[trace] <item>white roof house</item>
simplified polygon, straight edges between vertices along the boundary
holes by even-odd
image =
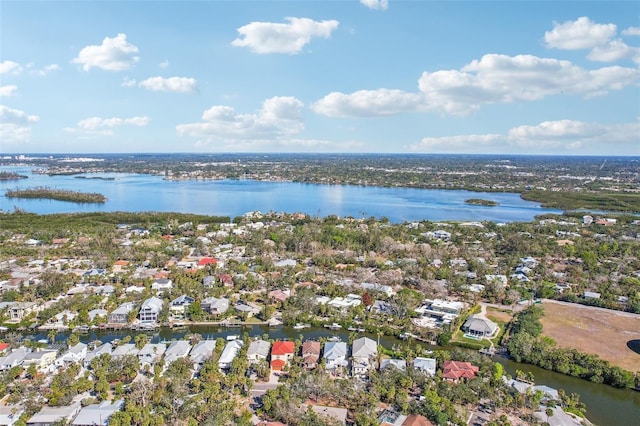
[[[201,307],[204,311],[217,315],[225,313],[229,309],[230,303],[228,299],[222,298],[209,297],[201,300]]]
[[[381,361],[380,369],[382,370],[386,368],[397,368],[398,370],[405,371],[406,369],[406,361],[402,359],[385,359]]]
[[[165,352],[165,360],[167,364],[169,364],[174,361],[180,358],[186,358],[190,351],[192,347],[190,343],[184,340],[178,340],[173,342],[172,342]]]
[[[107,426],[110,418],[114,413],[121,410],[124,406],[124,400],[120,399],[112,402],[110,401],[103,401],[99,404],[91,404],[81,409],[71,425],[75,426]]]
[[[50,425],[61,420],[70,421],[74,418],[81,408],[81,403],[78,399],[69,406],[53,407],[44,406],[39,412],[35,414],[27,421],[27,425],[31,426]]]
[[[218,361],[219,368],[222,370],[226,370],[230,368],[231,364],[236,357],[240,351],[243,345],[242,340],[235,340],[227,343]]]
[[[137,354],[139,362],[140,367],[143,368],[147,365],[152,366],[159,361],[162,357],[166,350],[166,344],[162,343],[152,344],[154,343],[147,343]]]
[[[189,354],[189,357],[194,366],[194,369],[198,369],[211,357],[216,346],[216,340],[203,340],[194,345]]]
[[[168,290],[170,290],[173,288],[173,284],[171,279],[165,278],[160,278],[155,280],[153,284],[151,285],[151,289],[160,292]]]
[[[347,357],[348,348],[347,343],[343,342],[326,342],[324,348],[325,369],[330,370],[335,370],[341,368],[346,368],[348,364]]]
[[[28,349],[21,347],[14,350],[6,356],[0,358],[0,371],[8,370],[16,366],[23,364],[24,360],[28,353]]]
[[[362,337],[353,341],[352,358],[352,374],[355,376],[366,374],[371,367],[375,364],[375,358],[377,354],[377,343],[372,339],[366,337]]]
[[[255,340],[250,343],[247,352],[247,358],[250,363],[255,363],[261,360],[266,360],[269,354],[271,346],[271,342],[264,340]]]
[[[127,344],[123,344],[119,345],[113,350],[112,355],[111,353],[112,358],[121,357],[128,355],[132,355],[137,356],[137,355],[139,351],[135,346],[135,344],[129,343]]]
[[[82,362],[87,354],[87,345],[80,342],[73,346],[68,351],[55,361],[55,365],[61,366],[65,364],[76,362]]]
[[[152,297],[145,300],[142,305],[139,312],[139,317],[141,322],[146,323],[154,323],[158,321],[159,314],[162,309],[164,302],[160,299],[156,297]]]
[[[432,358],[415,357],[413,364],[413,367],[418,370],[425,372],[435,377],[436,371],[436,360]]]
[[[93,359],[98,357],[104,354],[111,354],[112,350],[112,344],[108,342],[101,345],[92,351],[88,352],[84,360],[84,367],[89,368]]]
[[[5,426],[13,426],[19,420],[21,416],[24,412],[24,407],[20,405],[0,405],[0,425]]]
[[[393,295],[394,293],[392,286],[377,284],[379,283],[372,283],[364,282],[360,285],[363,290],[383,293],[387,296],[389,297]]]

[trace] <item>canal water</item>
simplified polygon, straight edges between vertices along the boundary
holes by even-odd
[[[515,376],[516,370],[533,373],[536,383],[546,385],[556,389],[563,389],[567,394],[576,393],[580,395],[580,400],[587,405],[587,418],[594,424],[604,426],[640,426],[640,392],[627,389],[617,389],[610,386],[595,383],[546,370],[530,365],[516,362],[497,356],[493,359],[501,363],[508,374]],[[325,328],[314,327],[300,330],[296,330],[290,327],[270,327],[258,325],[233,328],[209,326],[194,326],[182,329],[161,328],[153,332],[147,332],[151,342],[167,341],[184,338],[187,334],[198,333],[205,339],[225,338],[230,335],[238,335],[242,337],[245,333],[250,337],[266,336],[271,339],[316,339],[336,336],[347,342],[352,332],[345,330],[329,330]],[[96,340],[108,342],[130,335],[134,336],[140,333],[129,330],[109,331],[95,330],[81,336],[81,341],[86,343]],[[406,343],[393,337],[381,336],[379,342],[383,346],[390,349]],[[47,331],[30,336],[38,340],[47,338]],[[56,338],[57,342],[66,340],[68,333],[60,333]],[[357,333],[357,337],[364,335],[378,341],[378,335]]]

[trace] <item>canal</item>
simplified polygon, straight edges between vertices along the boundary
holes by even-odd
[[[501,363],[508,374],[515,376],[516,370],[533,373],[536,383],[546,385],[556,389],[563,389],[567,394],[576,393],[580,395],[580,400],[587,405],[587,418],[598,426],[640,425],[640,392],[627,389],[617,389],[610,386],[595,383],[546,370],[535,366],[516,362],[497,356],[493,359]],[[345,341],[349,341],[350,330],[331,330],[315,327],[298,330],[288,327],[271,327],[259,325],[232,328],[211,326],[194,326],[182,329],[161,328],[153,332],[146,332],[152,342],[167,341],[184,338],[187,334],[198,333],[205,339],[225,338],[230,335],[247,335],[251,337],[265,336],[271,339],[285,339],[292,340],[302,337],[306,339],[318,339],[322,337],[336,336]],[[129,330],[107,331],[92,330],[89,334],[81,335],[81,341],[86,343],[96,340],[107,342],[123,338],[128,335],[137,335],[139,332]],[[382,336],[379,343],[388,349],[405,342],[392,337]],[[47,332],[41,332],[31,336],[38,340],[47,338]],[[56,342],[65,340],[69,333],[61,333],[56,336]],[[369,338],[378,339],[376,335],[366,334]]]

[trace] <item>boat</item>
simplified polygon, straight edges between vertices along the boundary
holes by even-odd
[[[347,330],[350,331],[357,331],[357,328],[355,327],[348,327]]]
[[[278,326],[283,324],[283,322],[276,318],[271,318],[267,321],[267,325],[271,327],[273,327]]]
[[[228,335],[226,338],[227,341],[233,341],[241,339],[239,335]]]
[[[295,330],[299,330],[307,328],[311,327],[310,326],[310,324],[297,323],[297,324],[293,326],[294,331]]]
[[[329,325],[325,325],[326,328],[333,330],[338,330],[342,329],[342,326],[334,322],[335,323],[333,323]]]

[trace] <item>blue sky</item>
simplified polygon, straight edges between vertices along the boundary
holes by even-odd
[[[637,2],[587,1],[357,1],[94,1],[0,1],[0,151],[4,153],[210,152],[353,152],[620,155],[640,155],[640,8]]]

